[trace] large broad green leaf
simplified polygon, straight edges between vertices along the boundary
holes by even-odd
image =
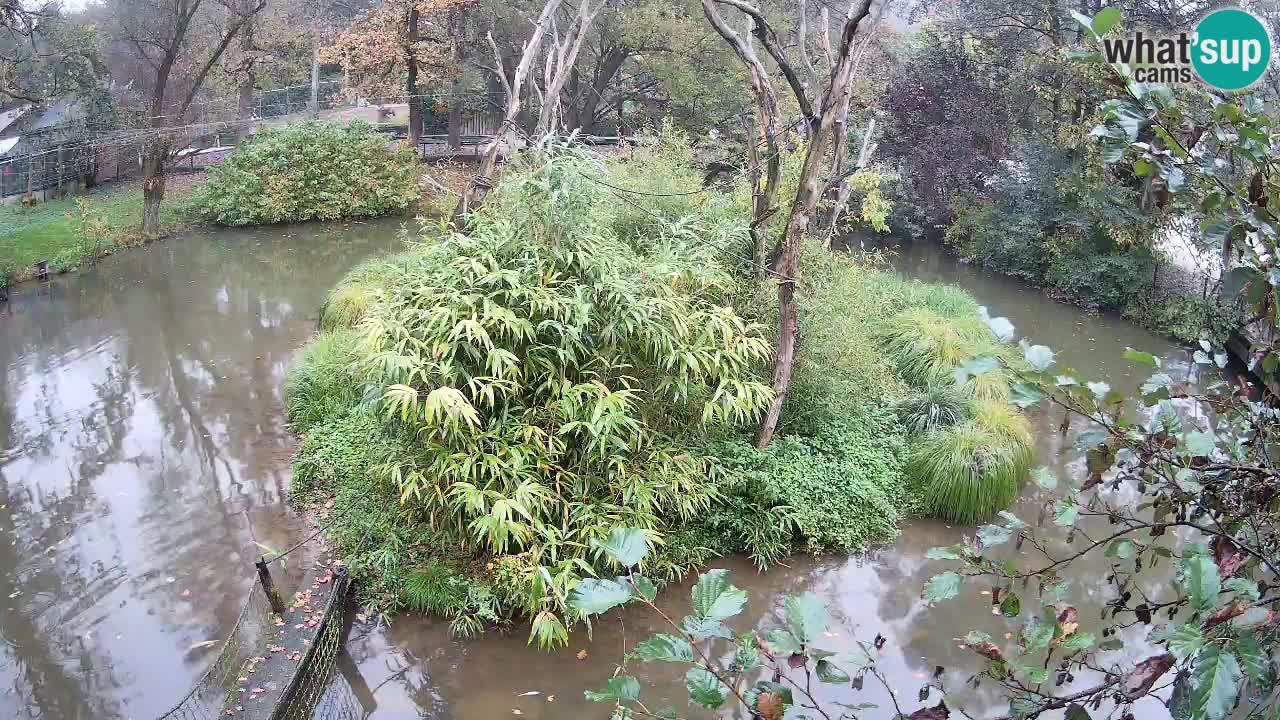
[[[656,599],[657,589],[653,582],[646,577],[637,575],[631,579],[635,586],[633,590],[637,596],[651,602]]]
[[[1056,618],[1052,618],[1052,622],[1047,622],[1043,619],[1037,618],[1028,623],[1023,629],[1022,636],[1027,648],[1032,651],[1047,648],[1054,638],[1056,623]],[[1051,613],[1048,617],[1052,617]]]
[[[768,632],[767,639],[770,648],[770,652],[776,656],[787,656],[802,652],[803,648],[799,639],[794,636],[790,631],[784,628],[777,628]]]
[[[667,634],[655,634],[638,644],[631,653],[636,657],[645,661],[687,662],[695,662],[695,657],[692,647],[687,640]]]
[[[725,624],[717,620],[692,616],[687,616],[682,619],[681,629],[697,640],[703,640],[714,637],[728,639],[732,639],[732,633]]]
[[[1062,644],[1062,649],[1069,654],[1070,653],[1086,650],[1093,646],[1096,640],[1095,636],[1089,633],[1077,632],[1069,636]]]
[[[692,589],[693,612],[699,618],[719,621],[735,616],[743,610],[747,601],[747,593],[730,584],[728,580],[728,571],[723,568],[706,572],[699,579]]]
[[[1124,358],[1131,361],[1147,365],[1153,368],[1159,369],[1162,364],[1160,359],[1154,355],[1149,353],[1138,351],[1132,348],[1126,348],[1123,354]]]
[[[1023,382],[1018,382],[1011,389],[1010,401],[1020,407],[1025,408],[1035,404],[1042,400],[1044,396],[1042,391],[1034,384]]]
[[[632,587],[615,579],[588,578],[583,580],[569,593],[568,600],[569,606],[588,615],[601,614],[613,608],[625,604],[633,598]]]
[[[957,597],[963,577],[954,572],[946,572],[932,577],[925,588],[924,597],[930,603]]]
[[[1228,715],[1234,705],[1239,692],[1243,675],[1235,655],[1215,644],[1210,644],[1199,655],[1193,673],[1194,688],[1192,694],[1192,716],[1197,720],[1220,720]]]
[[[1054,354],[1052,350],[1046,346],[1040,345],[1031,345],[1024,348],[1024,357],[1031,367],[1038,371],[1044,371],[1054,364]]]
[[[804,644],[809,645],[822,636],[828,627],[830,618],[826,606],[817,595],[811,592],[806,592],[798,596],[788,596],[784,602],[784,612],[786,624],[793,635]]]
[[[950,547],[938,547],[930,548],[926,553],[927,559],[942,560],[959,560],[963,557],[955,545]]]
[[[1183,587],[1190,597],[1193,607],[1201,611],[1212,609],[1216,603],[1221,584],[1219,570],[1211,557],[1201,552],[1192,552],[1183,558],[1181,565],[1181,576]]]
[[[1093,22],[1091,18],[1074,10],[1069,10],[1070,14],[1077,23],[1085,32],[1096,40],[1097,36],[1096,31],[1093,30]]]
[[[1199,652],[1204,645],[1204,638],[1198,625],[1187,623],[1172,629],[1167,633],[1168,648],[1180,660],[1193,656]]]
[[[629,568],[638,565],[648,553],[649,547],[647,538],[642,530],[631,528],[613,528],[606,542],[597,541],[596,545],[610,557],[624,567]]]
[[[964,385],[972,378],[992,372],[1000,368],[1000,360],[993,355],[982,355],[970,359],[960,364],[954,371],[954,379],[957,385]]]
[[[634,701],[639,699],[640,693],[640,687],[638,681],[633,677],[624,675],[610,678],[606,683],[605,687],[597,691],[585,691],[584,695],[587,700],[595,702],[607,702],[614,703],[627,700]]]
[[[1079,505],[1068,499],[1061,499],[1056,502],[1055,506],[1054,521],[1056,525],[1067,527],[1074,525],[1079,513]]]
[[[706,708],[714,710],[723,706],[727,698],[727,690],[711,672],[702,667],[693,667],[686,672],[686,685],[691,699]]]
[[[1271,662],[1265,651],[1257,639],[1253,634],[1245,634],[1238,638],[1234,645],[1234,649],[1239,658],[1243,671],[1257,690],[1266,687],[1273,681],[1272,675]]]
[[[1104,35],[1117,26],[1123,19],[1122,13],[1117,7],[1108,7],[1095,14],[1092,20],[1092,28],[1099,36]]]
[[[1012,531],[1007,527],[993,524],[989,524],[980,528],[976,534],[976,536],[984,549],[1000,545],[1008,542],[1012,535]]]
[[[816,674],[821,682],[831,684],[844,684],[850,682],[850,676],[836,665],[825,659],[822,659],[817,662],[816,669]]]
[[[1186,435],[1184,442],[1185,448],[1188,454],[1194,457],[1207,457],[1212,456],[1216,447],[1215,443],[1216,437],[1213,433],[1207,432],[1191,432]]]

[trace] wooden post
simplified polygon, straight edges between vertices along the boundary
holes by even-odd
[[[320,72],[319,51],[318,46],[313,52],[313,56],[310,81],[311,85],[310,112],[314,114],[319,112],[319,82]]]
[[[286,610],[285,605],[274,585],[274,583],[269,571],[265,556],[263,556],[255,563],[260,583],[270,602],[273,611],[277,614],[283,614]]]

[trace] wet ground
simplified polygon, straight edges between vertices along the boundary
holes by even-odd
[[[198,234],[112,257],[85,273],[56,279],[48,288],[24,285],[0,311],[0,639],[0,716],[57,720],[155,717],[181,696],[212,659],[207,641],[223,637],[252,581],[252,561],[267,548],[281,549],[300,537],[302,526],[284,502],[293,440],[284,423],[280,392],[288,362],[314,329],[318,307],[329,287],[359,259],[396,247],[396,221]],[[405,617],[389,627],[356,626],[343,672],[372,718],[531,718],[608,717],[608,707],[584,703],[582,691],[600,686],[624,650],[658,627],[643,612],[624,612],[597,625],[593,639],[575,632],[569,649],[551,655],[526,646],[525,628],[464,641],[449,638],[443,622]],[[909,713],[921,686],[940,664],[949,689],[960,689],[978,665],[955,639],[971,627],[964,619],[985,614],[989,598],[977,592],[932,609],[919,600],[920,587],[938,568],[922,558],[929,547],[958,541],[963,529],[916,521],[895,544],[860,557],[795,558],[763,575],[739,558],[720,562],[751,598],[743,626],[773,624],[783,594],[812,590],[828,599],[838,621],[831,649],[884,634],[883,666]],[[968,271],[925,244],[899,254],[896,265],[909,276],[958,283],[1028,336],[1059,351],[1060,361],[1126,391],[1146,378],[1119,355],[1127,345],[1164,357],[1172,375],[1190,373],[1188,353],[1117,318],[1090,316],[1011,281]],[[1077,458],[1057,429],[1062,417],[1038,417],[1038,458],[1065,479]],[[647,667],[642,674],[647,697],[666,697],[685,714],[683,680],[676,668]],[[1102,607],[1105,565],[1074,570],[1074,601],[1086,616]],[[986,684],[956,693],[974,715],[990,707],[997,689]],[[664,594],[664,602],[683,615],[688,595],[683,587]],[[1029,489],[1020,509],[1034,517],[1045,491]],[[869,701],[889,705],[883,691],[869,691]],[[993,617],[988,630],[1005,631]]]

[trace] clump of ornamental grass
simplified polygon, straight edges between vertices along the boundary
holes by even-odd
[[[931,383],[922,390],[913,392],[896,405],[898,419],[907,430],[914,434],[923,434],[954,425],[968,418],[971,410],[970,400],[951,383]]]
[[[983,423],[973,420],[931,433],[916,443],[906,462],[906,476],[920,495],[928,514],[961,524],[975,524],[991,517],[1016,500],[1020,482],[1030,470],[1031,446],[1009,433],[1010,427],[992,429],[992,423],[1000,421],[989,416]]]
[[[912,304],[923,307],[945,318],[970,318],[978,316],[979,306],[972,296],[956,286],[939,284],[914,283],[915,290],[911,298]]]
[[[284,388],[286,415],[296,432],[305,432],[316,425],[347,413],[361,401],[361,389],[353,373],[357,335],[351,330],[323,331],[308,345],[287,375]]]
[[[903,380],[917,387],[951,381],[955,369],[962,363],[993,347],[994,336],[984,322],[975,315],[951,318],[927,308],[914,308],[895,315],[886,322],[880,332],[880,346]]]

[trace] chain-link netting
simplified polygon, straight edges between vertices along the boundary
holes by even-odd
[[[364,718],[371,704],[359,696],[340,664],[353,665],[344,653],[348,580],[346,567],[323,569],[311,587],[328,589],[328,593],[314,598],[311,591],[299,592],[283,614],[275,613],[268,595],[256,584],[249,590],[243,608],[212,666],[181,701],[158,720],[225,720],[230,717],[252,720],[292,720]],[[322,596],[324,608],[312,607]]]
[[[294,676],[281,693],[270,720],[309,720],[318,716],[317,709],[323,705],[345,641],[345,618],[347,578],[346,568],[339,568],[334,577],[330,594],[314,639],[302,657]],[[324,717],[349,717],[345,715],[327,715]]]
[[[253,659],[261,652],[274,628],[274,614],[269,600],[259,587],[253,585],[248,592],[240,613],[212,666],[183,699],[167,712],[160,716],[159,720],[208,720],[225,717],[226,711],[237,703],[241,685],[238,680],[253,663]]]

